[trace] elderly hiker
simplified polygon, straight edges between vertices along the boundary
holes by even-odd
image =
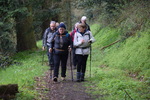
[[[47,47],[47,54],[50,68],[50,70],[53,70],[54,69],[54,65],[53,52],[49,52],[49,47],[50,49],[49,45],[50,47],[50,42],[49,42],[53,35],[57,30],[56,26],[56,22],[55,21],[51,21],[50,23],[50,27],[47,28],[44,33],[43,38],[43,45],[42,49],[45,50]]]
[[[71,51],[71,48],[69,48],[71,45],[71,39],[70,34],[68,34],[67,30],[66,32],[66,27],[64,23],[60,23],[59,27],[58,25],[58,30],[53,36],[50,42],[51,43],[50,46],[49,52],[55,51],[54,52],[54,74],[53,81],[56,82],[58,81],[59,70],[59,66],[61,62],[61,77],[64,82],[66,75],[66,67],[68,56],[68,52]]]
[[[78,61],[77,70],[77,82],[84,81],[84,78],[86,70],[86,64],[89,53],[90,55],[90,50],[91,42],[92,44],[95,40],[91,32],[92,31],[87,30],[87,25],[82,23],[81,22],[78,26],[78,30],[75,34],[74,37],[74,41],[73,43],[76,48],[75,55],[76,53]]]
[[[86,29],[90,31],[91,31],[90,28],[90,26],[86,23],[87,17],[86,16],[82,16],[82,17],[79,23],[81,23],[85,24],[87,28]]]

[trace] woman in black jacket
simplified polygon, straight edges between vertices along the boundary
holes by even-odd
[[[49,52],[53,52],[51,51],[54,50],[54,74],[53,81],[56,82],[58,81],[59,68],[60,62],[61,64],[61,74],[62,80],[65,80],[66,74],[66,66],[68,57],[68,53],[70,49],[71,51],[70,45],[71,47],[71,41],[72,43],[71,39],[70,34],[68,34],[67,30],[66,32],[66,27],[62,22],[58,27],[58,31],[54,34],[50,42],[50,47]]]

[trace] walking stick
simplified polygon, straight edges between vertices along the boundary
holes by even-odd
[[[91,77],[91,61],[92,55],[91,54],[92,50],[92,46],[90,44],[90,79]]]
[[[72,65],[71,54],[71,50],[70,53],[70,64],[71,70],[72,82],[73,80],[73,72]]]
[[[45,52],[43,50],[42,61],[42,65],[43,67],[44,59],[44,54]]]

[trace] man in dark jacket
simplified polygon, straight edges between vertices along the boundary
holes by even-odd
[[[68,56],[68,52],[71,51],[71,48],[68,47],[70,47],[72,42],[71,39],[70,34],[68,34],[68,32],[66,30],[66,25],[65,27],[64,23],[61,23],[58,27],[58,31],[54,34],[50,42],[50,47],[49,52],[55,51],[54,52],[54,74],[53,81],[56,82],[57,82],[58,78],[59,70],[59,66],[61,62],[61,76],[63,81],[65,80],[66,74],[66,67]]]
[[[52,37],[52,36],[57,30],[56,26],[56,22],[55,21],[51,21],[50,23],[50,27],[47,28],[44,33],[43,38],[43,45],[42,49],[45,50],[47,47],[47,54],[49,62],[50,70],[53,70],[54,69],[54,65],[53,52],[50,53],[49,50],[50,43],[49,42]]]
[[[80,19],[80,23],[82,23],[86,25],[86,30],[91,31],[90,28],[90,26],[86,23],[87,17],[86,16],[82,16],[81,21]]]

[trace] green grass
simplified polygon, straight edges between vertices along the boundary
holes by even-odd
[[[149,92],[150,86],[149,88],[150,80],[150,68],[149,70],[150,62],[150,33],[149,29],[143,32],[139,31],[140,37],[136,36],[131,37],[124,41],[111,46],[101,51],[100,48],[109,44],[119,39],[121,33],[116,29],[106,27],[99,30],[100,26],[95,24],[95,25],[91,26],[92,32],[96,39],[96,42],[92,46],[92,78],[87,78],[89,77],[89,73],[90,59],[88,59],[87,65],[86,78],[89,80],[85,84],[89,90],[93,89],[92,93],[90,90],[89,92],[94,95],[103,95],[96,100],[102,99],[107,100],[130,100],[126,93],[126,92],[130,95],[133,100],[148,100],[150,96]],[[20,93],[17,96],[17,100],[31,100],[36,97],[37,93],[34,88],[35,82],[34,77],[43,75],[48,68],[47,66],[42,66],[42,56],[43,52],[40,50],[35,51],[27,51],[18,53],[14,56],[14,60],[19,63],[15,65],[10,66],[5,69],[0,69],[0,81],[0,85],[5,84],[18,84]],[[37,47],[42,48],[41,41],[37,42]]]
[[[94,48],[100,48],[104,46],[108,45],[113,42],[115,42],[115,41],[120,39],[119,34],[120,36],[120,32],[116,29],[112,29],[114,28],[107,27],[100,29],[100,26],[96,25],[94,25],[90,28],[94,28],[92,30],[93,35],[94,35],[96,40],[98,41],[94,43]]]
[[[18,62],[18,64],[15,64],[5,69],[0,69],[0,85],[9,84],[18,84],[20,93],[17,94],[17,100],[32,100],[36,95],[37,94],[34,88],[35,83],[34,78],[35,77],[39,76],[44,75],[44,72],[49,68],[46,66],[42,66],[42,56],[43,52],[40,50],[36,50],[38,51],[30,51],[20,52],[16,54],[13,58],[16,61],[14,62]],[[42,44],[40,40],[37,44],[39,48],[40,47],[41,49],[41,45],[39,44]]]
[[[114,29],[106,27],[102,29],[95,35],[96,41],[92,46],[93,47],[92,52],[92,78],[88,78],[89,82],[86,82],[86,86],[94,91],[90,92],[94,95],[102,95],[101,97],[97,98],[97,100],[101,99],[108,100],[131,100],[131,98],[134,100],[141,100],[150,99],[149,89],[150,89],[149,85],[150,83],[150,68],[149,70],[150,64],[150,38],[149,29],[143,32],[139,32],[141,36],[135,36],[131,37],[124,41],[111,46],[102,51],[98,48],[102,48],[101,47],[109,44],[120,38],[120,32],[115,29]],[[88,77],[89,73],[90,59],[88,59],[86,77]],[[127,96],[126,91],[131,97]]]

